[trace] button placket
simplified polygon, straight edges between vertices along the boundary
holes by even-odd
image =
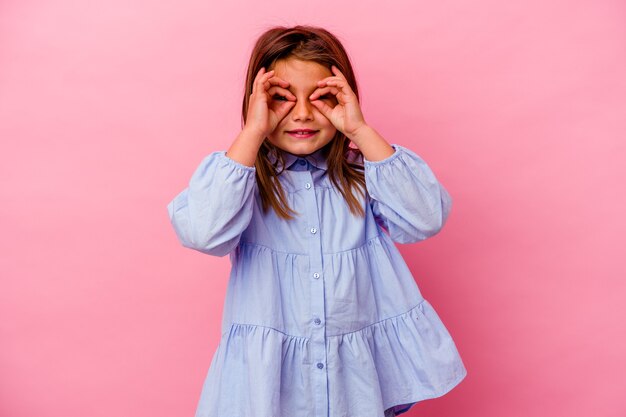
[[[312,389],[316,404],[314,417],[327,417],[329,412],[328,407],[328,379],[325,370],[327,363],[326,349],[325,300],[324,280],[320,279],[323,269],[321,225],[318,210],[318,205],[311,171],[302,171],[302,182],[304,189],[309,191],[302,193],[306,209],[306,216],[301,219],[306,226],[305,232],[308,236],[309,274],[313,279],[309,279],[310,289],[310,305],[309,309],[310,319],[310,326],[308,330],[310,335],[309,346],[312,362],[317,369],[312,376],[313,380]],[[306,164],[306,160],[301,160]]]

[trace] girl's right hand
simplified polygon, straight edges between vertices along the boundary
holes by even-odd
[[[296,97],[285,88],[289,86],[289,82],[273,76],[274,70],[265,73],[265,67],[261,67],[254,80],[252,93],[249,99],[247,118],[244,128],[258,133],[263,138],[273,132],[278,124],[289,112],[295,104]],[[274,95],[280,95],[288,100],[279,100],[273,99]]]

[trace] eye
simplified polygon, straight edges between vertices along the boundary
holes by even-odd
[[[329,94],[327,94],[320,96],[319,99],[330,99],[333,97]]]
[[[278,100],[281,98],[286,100],[286,97],[279,95],[275,95],[274,94],[273,99],[280,101],[285,101],[283,100]]]

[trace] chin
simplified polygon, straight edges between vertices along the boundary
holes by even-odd
[[[319,146],[316,144],[306,144],[302,143],[304,144],[293,144],[284,148],[283,149],[291,153],[296,154],[309,154],[314,152],[322,147],[323,147],[323,145]]]
[[[327,144],[331,142],[323,142],[315,141],[311,142],[304,140],[300,140],[300,142],[292,140],[290,138],[286,141],[281,141],[277,142],[273,141],[270,141],[273,145],[284,151],[297,155],[307,155],[312,153],[327,145]]]

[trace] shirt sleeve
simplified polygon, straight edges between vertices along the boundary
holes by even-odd
[[[364,158],[364,164],[366,185],[370,199],[370,205],[377,223],[382,227],[387,230],[392,240],[399,243],[412,243],[423,240],[436,234],[441,230],[446,221],[452,206],[452,198],[444,187],[438,181],[432,171],[423,159],[411,150],[396,144],[391,144],[395,151],[391,156],[379,161],[370,161]]]
[[[182,245],[209,255],[223,256],[231,252],[238,244],[242,234],[249,224],[252,217],[254,202],[254,192],[257,186],[255,174],[257,168],[244,165],[226,156],[226,151],[216,151],[205,157],[192,175],[188,187],[178,194],[167,206],[170,221]]]

